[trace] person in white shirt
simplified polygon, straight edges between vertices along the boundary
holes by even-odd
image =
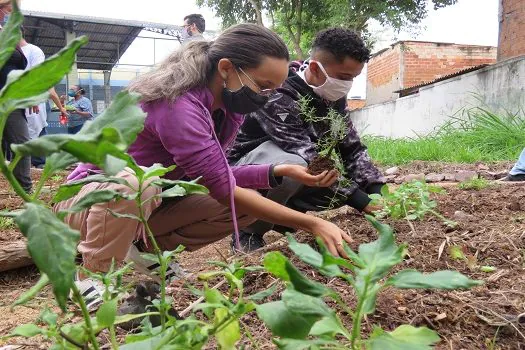
[[[45,101],[36,106],[26,109],[26,114],[28,125],[30,140],[47,134],[46,127],[48,126],[47,121],[46,103]],[[45,61],[45,54],[38,46],[28,43],[23,37],[19,44],[28,62],[26,69],[29,69]],[[61,114],[68,115],[58,96],[54,87],[49,90],[50,97],[59,109]],[[45,163],[45,158],[39,157],[32,157],[31,162],[34,167],[41,168]]]

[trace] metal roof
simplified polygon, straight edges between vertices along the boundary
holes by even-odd
[[[414,94],[418,93],[420,88],[426,86],[439,82],[471,72],[481,69],[489,65],[488,63],[479,65],[460,70],[456,72],[441,76],[429,82],[422,83],[414,86],[394,91],[394,93],[399,93],[399,97],[403,97]]]
[[[71,15],[34,11],[23,11],[25,37],[28,42],[41,48],[47,57],[56,53],[66,45],[66,31],[74,31],[78,36],[85,35],[89,37],[89,43],[80,49],[77,55],[77,65],[79,69],[111,70],[131,44],[143,29],[158,33],[174,36],[179,32],[180,26],[165,24],[84,16]]]

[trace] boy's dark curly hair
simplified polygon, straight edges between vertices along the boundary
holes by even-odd
[[[325,51],[331,53],[335,59],[341,62],[347,57],[350,57],[362,63],[366,63],[370,58],[370,50],[365,46],[364,42],[358,34],[351,30],[342,28],[329,28],[318,33],[313,43],[312,52],[319,50]]]

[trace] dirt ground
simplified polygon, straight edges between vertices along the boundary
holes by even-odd
[[[472,278],[484,280],[484,285],[465,291],[396,290],[390,287],[379,293],[376,312],[365,321],[365,335],[375,324],[389,330],[406,323],[435,329],[442,339],[436,349],[525,349],[525,327],[509,321],[525,311],[525,185],[494,185],[479,191],[460,190],[455,186],[447,187],[447,194],[437,195],[438,209],[444,216],[459,221],[459,226],[452,231],[432,216],[414,223],[414,230],[404,221],[385,221],[395,228],[398,243],[408,243],[409,256],[396,270],[410,268],[428,272],[444,269],[456,269]],[[38,272],[31,267],[0,274],[0,336],[9,333],[16,325],[36,320],[41,305],[52,305],[50,292],[46,291],[28,305],[10,310],[10,304],[23,292],[38,280]],[[350,287],[338,280],[324,278],[293,257],[281,235],[271,232],[265,238],[269,245],[260,251],[239,258],[252,265],[260,264],[265,253],[272,250],[279,250],[289,257],[307,276],[327,284],[338,292],[352,308],[355,304],[355,298]],[[350,208],[344,207],[340,209],[318,213],[350,233],[355,241],[352,247],[356,251],[359,244],[377,239],[375,232],[362,215]],[[179,259],[184,268],[195,273],[210,269],[208,261],[230,258],[229,239],[225,239],[196,252],[183,252]],[[245,339],[241,340],[250,349],[273,349],[270,332],[253,315],[248,315],[242,319],[242,323],[256,339],[257,347]],[[244,282],[247,295],[267,288],[275,280],[265,272],[248,275]],[[174,306],[181,312],[197,298],[183,289],[174,289]],[[46,342],[17,339],[9,340],[8,344],[19,344],[28,349],[47,348]],[[448,251],[450,246],[460,246],[469,261],[453,260]],[[0,232],[0,242],[20,237],[15,229]],[[298,241],[313,243],[313,238],[305,233],[297,233]],[[0,197],[0,206],[16,207],[16,203]],[[489,273],[481,272],[479,266],[495,266],[495,271]],[[435,164],[415,164],[419,168],[423,166],[435,172]],[[347,314],[338,313],[346,325],[351,322]],[[402,167],[403,172],[413,172],[413,167]],[[506,163],[490,169],[507,167]]]

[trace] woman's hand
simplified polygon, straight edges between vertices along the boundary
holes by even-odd
[[[307,168],[303,166],[299,165],[289,164],[282,164],[274,166],[274,175],[279,177],[280,176],[286,176],[291,178],[307,186],[314,187],[329,187],[336,182],[339,176],[339,172],[334,169],[329,171],[325,171],[318,175],[312,175],[307,172]]]
[[[319,218],[315,218],[313,222],[312,226],[309,231],[320,237],[326,245],[331,254],[337,257],[338,256],[343,257],[348,259],[349,258],[344,250],[343,241],[350,243],[354,240],[349,235],[334,224],[327,221]]]

